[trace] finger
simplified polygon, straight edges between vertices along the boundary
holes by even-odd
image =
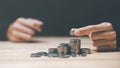
[[[14,36],[11,36],[10,41],[13,42],[20,42],[24,40],[19,39]]]
[[[101,52],[108,51],[115,51],[117,47],[116,46],[116,45],[111,46],[107,45],[103,45],[105,46],[99,46],[97,47],[97,51]]]
[[[24,18],[18,18],[16,22],[17,22],[25,26],[29,27],[38,31],[40,31],[40,29],[39,28],[35,26],[35,22],[32,21]]]
[[[41,26],[42,27],[43,26],[43,22],[42,21],[34,20],[33,20],[36,24],[35,25],[39,30],[37,31],[41,32],[42,30]]]
[[[25,26],[18,23],[15,23],[13,27],[14,30],[25,33],[32,35],[36,34],[35,33],[33,30],[27,27],[25,27]]]
[[[74,33],[76,35],[74,36],[78,36],[89,35],[91,33],[102,31],[108,31],[113,30],[112,25],[109,23],[100,23],[102,24],[92,25],[91,25],[77,29],[76,29]]]
[[[112,39],[114,40],[94,40],[93,42],[93,46],[97,47],[100,46],[108,45],[111,46],[116,45],[116,39]]]
[[[22,39],[23,41],[27,41],[31,40],[32,36],[31,35],[27,34],[14,30],[13,32],[12,30],[12,35],[17,39]]]
[[[111,39],[115,39],[116,37],[116,32],[114,31],[101,31],[103,32],[98,32],[92,33],[89,35],[90,39],[95,40],[104,39],[108,40]]]
[[[36,19],[28,18],[28,20],[30,20],[36,23],[34,24],[37,26],[43,26],[43,22]]]
[[[41,28],[43,24],[43,22],[35,19],[28,18],[28,20],[34,22],[34,25],[37,31],[41,32],[43,30]]]

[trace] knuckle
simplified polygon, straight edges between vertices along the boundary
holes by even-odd
[[[11,25],[12,30],[21,29],[20,23],[16,22]]]
[[[113,31],[113,35],[116,39],[116,31]]]
[[[27,21],[26,20],[26,19],[22,17],[21,17],[17,19],[16,19],[15,23],[19,23]]]
[[[111,24],[108,22],[102,22],[102,24]]]
[[[109,27],[112,27],[112,24],[110,23],[105,24]]]
[[[18,22],[24,19],[23,17],[19,17],[19,19],[18,17],[16,21],[18,21]]]
[[[14,23],[13,22],[12,28],[14,29],[19,28],[19,25],[16,23],[18,22]]]
[[[102,24],[107,27],[112,27],[112,24],[108,22],[103,22]]]

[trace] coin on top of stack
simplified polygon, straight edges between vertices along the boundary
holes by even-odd
[[[70,31],[70,36],[74,36],[74,31],[75,33],[76,28],[72,28]]]

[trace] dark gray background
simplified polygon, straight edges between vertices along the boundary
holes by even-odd
[[[5,25],[9,25],[7,23],[11,24],[11,23],[19,17],[32,18],[38,19],[44,21],[43,32],[41,33],[37,33],[37,35],[52,36],[69,36],[69,30],[74,27],[82,27],[87,25],[100,23],[106,21],[118,24],[120,21],[120,0],[0,0],[0,25],[4,24],[6,24],[3,26],[6,27],[1,29],[5,32],[8,26],[5,26]]]

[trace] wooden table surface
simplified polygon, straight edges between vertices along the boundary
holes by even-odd
[[[82,47],[92,48],[92,54],[88,54],[87,57],[80,57],[72,58],[74,57],[66,58],[51,58],[47,57],[31,58],[30,55],[32,53],[42,51],[48,51],[48,48],[56,48],[59,44],[60,43],[64,43],[69,42],[70,39],[74,39],[76,37],[36,37],[32,39],[36,41],[37,42],[21,43],[14,43],[7,41],[0,41],[0,68],[120,68],[120,52],[96,52],[95,50],[96,48],[92,46],[92,42],[86,37],[82,37],[78,38],[81,39],[82,43]]]

